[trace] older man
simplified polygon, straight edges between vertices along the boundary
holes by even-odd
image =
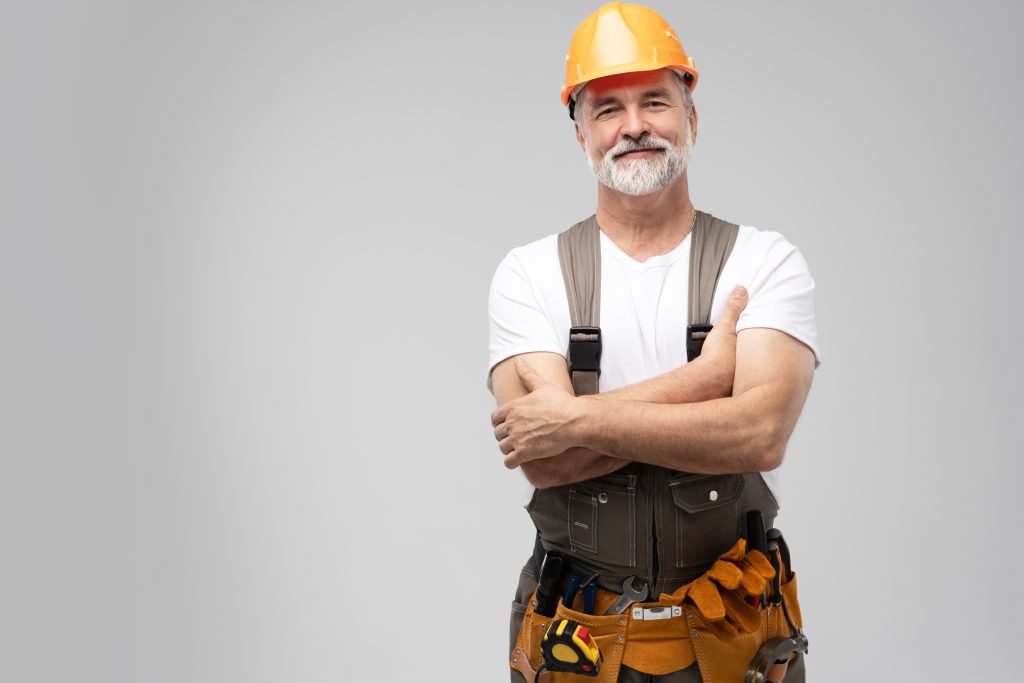
[[[755,537],[762,520],[769,527],[778,508],[778,467],[807,395],[818,359],[811,278],[801,253],[778,233],[728,224],[694,208],[688,190],[688,164],[697,135],[698,114],[690,96],[699,76],[671,27],[647,7],[612,2],[581,23],[571,44],[562,98],[575,122],[575,134],[598,181],[597,214],[569,230],[512,250],[496,270],[490,294],[490,386],[499,404],[491,419],[507,468],[520,468],[527,480],[524,502],[538,530],[537,548],[520,575],[511,623],[512,681],[534,677],[542,661],[548,671],[561,663],[538,642],[555,616],[542,613],[537,594],[545,560],[554,557],[565,566],[556,578],[560,616],[573,615],[593,631],[601,656],[591,663],[577,651],[561,670],[587,674],[604,663],[603,680],[682,682],[716,678],[729,661],[748,656],[750,619],[772,620],[771,598],[741,593],[718,568],[729,551],[748,588],[766,558],[733,543]],[[680,606],[654,636],[641,621],[645,610],[624,612],[610,602],[634,589],[640,605],[675,596],[660,606]],[[798,652],[772,672],[770,680],[803,681],[803,658]],[[785,627],[776,608],[776,632],[792,637],[794,604],[787,609]],[[791,567],[774,571],[787,584],[796,603]],[[596,586],[579,608],[576,585]],[[694,585],[714,588],[711,601]]]

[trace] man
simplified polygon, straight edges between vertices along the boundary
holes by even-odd
[[[525,501],[538,530],[538,548],[522,572],[512,615],[513,681],[523,681],[537,664],[517,668],[517,653],[530,634],[519,634],[545,556],[560,552],[574,571],[612,594],[635,576],[654,599],[692,584],[736,539],[738,530],[749,535],[746,513],[755,512],[770,526],[779,500],[777,469],[809,390],[818,358],[813,306],[813,283],[801,254],[778,233],[728,225],[696,210],[689,197],[687,167],[697,135],[698,114],[690,96],[699,76],[671,28],[652,9],[611,2],[586,19],[577,30],[569,52],[562,101],[569,107],[578,141],[598,181],[597,211],[592,221],[572,228],[579,235],[594,225],[599,272],[593,314],[601,320],[600,330],[587,337],[571,297],[584,279],[572,280],[557,234],[512,250],[497,268],[490,294],[490,371],[488,382],[499,404],[491,419],[506,467],[520,469],[528,481]],[[711,287],[713,326],[696,358],[688,362],[687,302],[693,282],[693,236],[720,232],[732,226],[734,239]],[[643,648],[627,643],[618,681],[702,681],[695,651],[677,660],[678,671],[658,655],[638,655]],[[589,348],[594,368],[578,360],[571,378],[565,350],[584,338],[601,342]],[[775,674],[789,681],[803,681],[803,658],[798,654]]]

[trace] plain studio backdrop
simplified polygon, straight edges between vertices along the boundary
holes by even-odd
[[[519,504],[521,477],[504,469],[488,422],[486,297],[493,269],[510,248],[565,228],[594,211],[596,186],[557,98],[570,34],[598,2],[442,3],[214,2],[6,2],[0,13],[0,681],[11,683],[83,681],[166,682],[506,681],[508,607],[519,568],[531,549],[532,526]],[[727,219],[781,232],[804,252],[814,277],[822,364],[786,458],[780,526],[790,538],[811,645],[809,681],[993,681],[1016,671],[1021,474],[1021,238],[1016,208],[1022,177],[1021,11],[1017,2],[693,2],[657,2],[702,72],[695,98],[701,120],[689,181],[695,205]]]

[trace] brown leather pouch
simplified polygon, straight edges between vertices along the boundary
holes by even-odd
[[[564,619],[571,619],[587,627],[602,656],[601,668],[595,677],[583,677],[576,674],[557,672],[547,672],[543,674],[543,683],[576,683],[584,679],[600,683],[616,683],[621,665],[628,620],[627,614],[600,616],[615,599],[611,593],[598,597],[598,616],[574,611],[559,603],[554,617],[546,617],[535,612],[536,596],[531,597],[516,644],[510,658],[510,666],[520,671],[529,683],[534,683],[537,671],[543,662],[541,642],[550,625]]]
[[[630,618],[626,635],[626,644],[623,661],[626,666],[648,674],[663,675],[684,669],[695,662],[695,654],[690,641],[690,627],[683,612],[678,616],[667,619],[645,620]],[[634,604],[633,608],[640,609],[653,607],[671,610],[673,606],[668,600],[655,603]],[[632,608],[626,612],[632,614]]]
[[[727,642],[717,637],[700,613],[691,605],[683,605],[688,620],[693,627],[691,639],[702,678],[704,683],[735,683],[743,681],[751,662],[762,644],[771,638],[792,636],[781,606],[760,610],[761,625],[758,630],[738,635],[734,640]],[[803,628],[796,588],[796,578],[795,573],[790,581],[780,586],[792,619],[797,627]]]
[[[573,620],[587,627],[601,652],[602,662],[598,675],[590,679],[598,683],[616,683],[622,663],[644,673],[663,675],[686,668],[696,660],[689,642],[690,629],[682,614],[674,618],[650,620],[633,618],[634,610],[660,607],[671,611],[673,605],[668,601],[634,603],[623,614],[603,615],[619,595],[598,588],[595,615],[582,613],[558,604],[554,618],[543,617],[532,610],[536,599],[530,600],[517,641],[510,660],[510,665],[521,672],[529,683],[535,681],[535,673],[543,661],[540,644],[551,623],[564,619]],[[543,674],[544,683],[576,683],[584,679],[578,675],[552,672]]]
[[[599,644],[604,660],[602,672],[608,667],[608,680],[613,681],[621,664],[648,674],[663,675],[683,669],[695,662],[695,655],[689,643],[689,629],[680,609],[680,616],[663,619],[650,619],[636,618],[635,614],[653,608],[661,610],[660,614],[671,614],[672,607],[679,607],[669,599],[631,604],[621,615],[598,616],[586,614],[559,605],[555,617],[575,620],[587,626]],[[603,615],[619,597],[618,594],[598,588],[595,613]]]
[[[510,666],[523,674],[526,679],[527,683],[535,683],[536,673],[543,660],[540,647],[541,641],[553,619],[537,614],[534,610],[536,603],[536,590],[528,601],[526,611],[523,617],[519,633],[514,647],[510,655]]]

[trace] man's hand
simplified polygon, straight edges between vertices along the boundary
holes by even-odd
[[[702,347],[701,354],[694,362],[702,364],[709,373],[709,384],[719,387],[720,393],[710,398],[724,398],[732,395],[736,364],[737,335],[736,326],[740,315],[747,305],[748,293],[744,287],[736,286],[731,293],[723,311],[714,323],[713,328],[706,338]]]
[[[571,393],[554,383],[546,380],[524,359],[518,357],[515,361],[515,368],[520,380],[529,393],[504,405],[493,411],[491,417],[495,437],[505,458],[504,463],[510,470],[526,462],[551,457],[565,451],[574,445],[569,428],[581,413],[579,404]]]

